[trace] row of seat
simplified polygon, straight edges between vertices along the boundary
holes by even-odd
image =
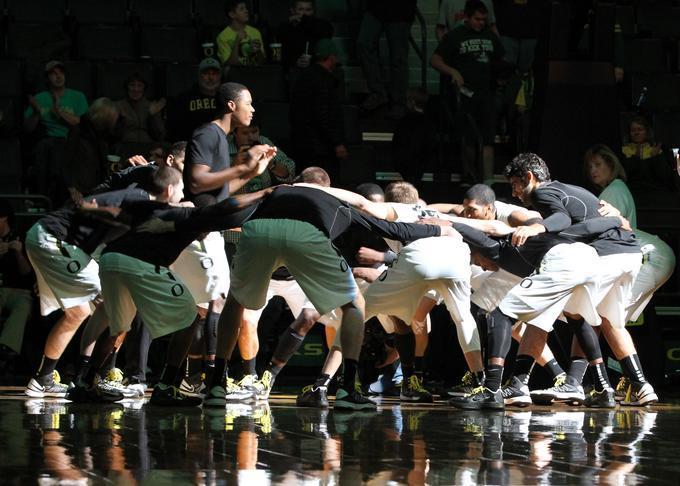
[[[622,33],[627,36],[633,36],[637,34],[650,34],[655,37],[680,37],[680,7],[672,5],[659,5],[658,2],[641,2],[637,9],[630,5],[618,5],[616,8],[616,20],[621,29]]]
[[[162,61],[190,62],[199,60],[205,55],[201,43],[205,41],[215,42],[213,33],[202,35],[200,30],[192,26],[180,27],[153,26],[137,29],[127,25],[93,25],[83,26],[72,33],[68,33],[58,25],[24,24],[9,24],[4,33],[0,32],[0,57],[19,59],[39,59],[50,57],[95,60],[134,60],[145,58]]]
[[[195,22],[211,26],[224,26],[228,22],[225,10],[225,0],[0,0],[0,12],[14,22],[50,24],[72,20],[80,24],[125,24],[136,19],[144,25],[187,25]],[[258,21],[276,25],[288,18],[290,3],[286,0],[259,0],[255,9],[251,10]],[[344,18],[348,15],[348,11],[359,11],[360,0],[325,0],[317,2],[316,10],[319,14],[331,19]]]

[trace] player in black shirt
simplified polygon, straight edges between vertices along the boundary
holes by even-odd
[[[266,191],[231,198],[214,205],[201,208],[172,206],[183,197],[183,184],[180,172],[168,167],[160,167],[153,177],[162,182],[164,189],[155,200],[122,205],[118,218],[126,220],[133,227],[151,218],[166,231],[161,234],[145,231],[132,231],[106,245],[100,260],[100,275],[105,308],[109,317],[110,336],[102,346],[98,346],[92,359],[90,371],[84,382],[88,383],[110,354],[119,348],[135,313],[139,312],[152,338],[174,333],[168,352],[168,360],[159,384],[154,388],[151,403],[159,405],[191,405],[200,403],[200,399],[185,396],[176,389],[183,376],[179,371],[191,343],[197,323],[194,298],[179,277],[168,269],[185,247],[206,231],[226,229],[241,225],[254,210],[253,204],[265,195]],[[71,398],[77,399],[76,393]]]
[[[543,221],[518,229],[513,237],[513,243],[521,245],[529,238],[543,232],[559,232],[578,222],[598,217],[600,204],[598,198],[583,188],[551,180],[548,167],[538,155],[531,153],[518,155],[506,168],[505,174],[511,184],[514,196],[518,197],[525,206],[531,206],[542,215]],[[612,335],[618,345],[626,344],[635,349],[625,329],[625,304],[641,262],[641,251],[633,232],[622,228],[616,228],[603,233],[589,243],[599,254],[598,289],[593,299],[597,304],[598,313],[605,319],[604,324],[621,331]],[[609,383],[605,366],[600,356],[590,362],[596,389],[585,402],[595,406],[614,407],[614,392]],[[556,387],[573,387],[576,398],[580,398],[580,384],[587,365],[580,356],[580,352],[574,352],[574,358],[565,385],[556,383]],[[597,342],[596,333],[577,316],[572,315],[568,317],[582,348]]]
[[[39,288],[42,314],[46,315],[61,308],[65,313],[57,322],[48,336],[42,361],[36,376],[30,381],[25,393],[33,397],[65,397],[67,386],[60,383],[55,369],[56,363],[77,330],[90,314],[90,303],[100,294],[100,284],[97,263],[90,257],[97,247],[127,230],[126,226],[113,226],[96,215],[101,212],[91,202],[96,199],[97,203],[109,207],[118,207],[125,201],[144,201],[149,199],[149,193],[140,189],[127,189],[86,198],[83,207],[77,208],[70,202],[63,207],[46,215],[29,230],[26,240],[27,253],[36,273]],[[94,313],[93,319],[103,318],[103,308]]]
[[[334,249],[330,242],[356,225],[369,228],[382,236],[402,241],[409,241],[430,236],[438,236],[442,233],[438,228],[426,225],[421,226],[386,222],[364,215],[332,196],[312,187],[284,187],[276,189],[258,208],[243,228],[242,238],[232,267],[232,282],[226,306],[219,323],[216,371],[204,402],[206,406],[225,406],[225,392],[226,359],[235,347],[243,308],[260,308],[265,298],[268,281],[273,270],[283,263],[296,279],[316,309],[322,314],[341,306],[343,310],[341,337],[344,359],[345,388],[340,390],[336,396],[336,407],[353,409],[374,408],[374,404],[355,391],[352,385],[355,379],[362,336],[364,305],[346,261]]]

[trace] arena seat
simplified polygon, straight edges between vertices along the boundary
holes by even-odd
[[[167,62],[189,62],[198,61],[199,55],[198,39],[196,30],[192,27],[167,27],[146,27],[141,29],[140,36],[140,54],[142,58],[148,58],[154,61]]]
[[[77,40],[77,50],[79,58],[93,60],[135,60],[137,51],[134,32],[130,26],[83,26],[78,29]]]
[[[94,24],[99,24],[118,25],[125,24],[129,21],[128,0],[69,0],[69,14],[79,25]]]

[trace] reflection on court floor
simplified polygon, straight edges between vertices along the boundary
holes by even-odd
[[[396,400],[382,399],[377,412],[343,412],[295,407],[293,396],[278,396],[257,405],[234,404],[218,410],[195,408],[169,409],[149,406],[144,399],[111,404],[75,404],[59,400],[25,399],[19,390],[0,390],[0,418],[1,482],[12,484],[193,484],[361,484],[566,484],[644,484],[650,482],[677,483],[680,416],[680,406],[661,405],[650,408],[601,410],[579,408],[535,407],[497,412],[456,410],[442,404],[424,406],[402,405]]]

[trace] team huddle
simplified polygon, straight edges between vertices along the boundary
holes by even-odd
[[[400,181],[386,187],[384,201],[333,187],[326,171],[315,166],[303,170],[293,185],[281,185],[247,194],[232,195],[269,167],[277,149],[266,145],[254,145],[231,164],[223,149],[231,124],[247,125],[253,111],[246,87],[227,82],[218,93],[218,105],[226,107],[222,118],[197,130],[188,146],[175,144],[165,166],[143,165],[114,174],[91,195],[47,215],[30,229],[25,246],[37,277],[43,315],[60,308],[65,312],[48,336],[42,363],[25,391],[31,397],[65,397],[74,401],[113,401],[144,396],[144,380],[125,380],[114,371],[116,355],[127,336],[144,356],[152,339],[170,335],[165,367],[149,403],[161,406],[194,405],[223,408],[227,402],[267,400],[279,373],[317,321],[325,325],[329,353],[317,380],[298,395],[298,406],[328,407],[327,388],[342,364],[342,379],[334,400],[335,409],[373,409],[377,406],[355,385],[366,320],[375,317],[393,337],[404,375],[399,399],[408,402],[432,402],[434,398],[423,381],[423,364],[431,309],[442,302],[451,316],[468,369],[461,384],[448,391],[448,403],[462,409],[488,409],[558,402],[598,407],[653,404],[659,400],[645,376],[626,323],[637,318],[674,269],[674,252],[658,238],[636,230],[618,210],[580,187],[551,180],[547,164],[534,153],[519,154],[504,170],[521,207],[496,201],[493,189],[479,183],[468,190],[462,204],[424,204],[413,185]],[[258,377],[252,367],[239,382],[229,375],[228,362],[237,346],[244,360],[252,362],[258,348],[252,332],[268,300],[282,295],[296,318],[280,337],[267,369]],[[82,323],[79,370],[73,386],[61,383],[55,370],[58,359]],[[565,373],[547,346],[548,333],[562,320],[574,331],[570,364]],[[616,389],[609,383],[598,336],[603,334],[624,372]],[[553,387],[529,391],[529,377],[536,362],[553,376]],[[222,232],[240,227],[239,241],[229,267]],[[513,339],[520,342],[512,377],[502,386],[505,361]],[[486,312],[486,342],[482,342],[471,308],[473,304]],[[585,394],[582,382],[589,369],[593,388]]]

